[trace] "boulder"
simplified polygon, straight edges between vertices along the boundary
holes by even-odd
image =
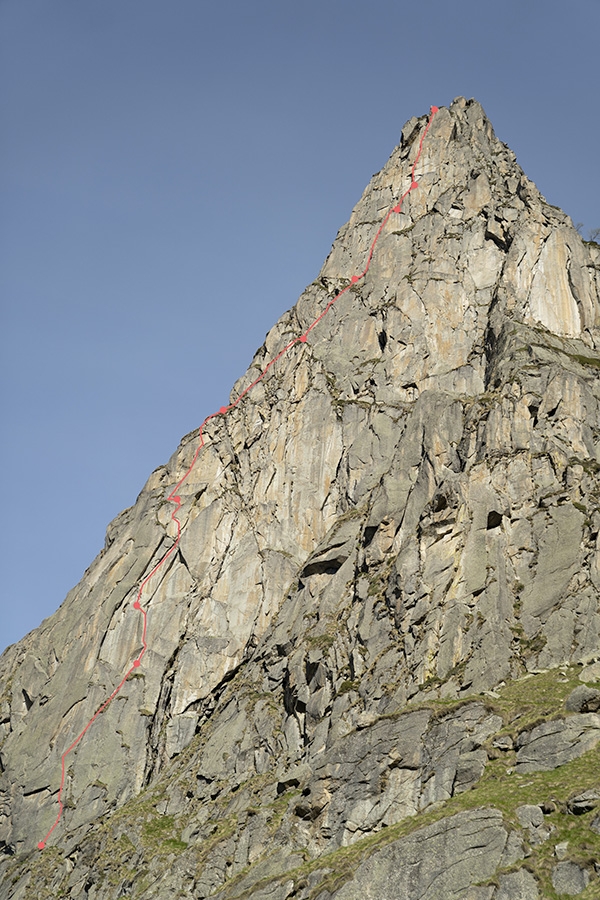
[[[574,689],[565,701],[565,707],[567,711],[572,712],[581,713],[598,712],[600,709],[600,690],[583,685]]]
[[[537,827],[543,824],[544,816],[540,807],[536,805],[524,805],[517,808],[516,814],[520,824],[524,827]]]
[[[589,875],[588,871],[575,863],[571,861],[561,861],[552,869],[552,883],[555,890],[558,894],[571,896],[575,896],[585,890],[589,882]]]
[[[567,802],[567,809],[569,813],[576,815],[582,815],[594,809],[600,801],[600,789],[590,789],[570,798]]]

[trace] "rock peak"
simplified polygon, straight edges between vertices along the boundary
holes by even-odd
[[[40,900],[57,895],[104,900],[119,896],[166,897],[183,890],[193,897],[290,896],[288,871],[308,866],[295,889],[300,900],[322,885],[322,897],[351,898],[363,893],[373,864],[380,893],[404,856],[424,874],[420,888],[406,876],[398,900],[426,897],[439,854],[456,838],[456,859],[478,853],[470,836],[486,831],[485,861],[467,877],[481,883],[520,858],[521,840],[497,808],[466,809],[372,854],[364,844],[365,870],[339,871],[338,848],[390,827],[479,784],[493,742],[522,771],[556,768],[595,748],[600,738],[597,712],[562,710],[562,698],[520,720],[511,697],[528,704],[521,677],[556,679],[539,694],[558,698],[580,663],[600,657],[600,356],[598,349],[600,247],[582,242],[567,216],[547,203],[497,137],[478,102],[461,98],[436,112],[424,141],[427,117],[409,119],[388,162],[372,180],[337,237],[318,277],[275,325],[231,395],[231,406],[207,423],[200,454],[197,431],[185,437],[169,462],[151,475],[136,503],[109,525],[105,547],[54,616],[0,657],[0,900],[24,897],[33,882]],[[53,853],[37,868],[29,855],[55,819],[63,755],[139,656],[142,638],[135,604],[138,590],[177,538],[171,516],[174,490],[181,499],[182,540],[141,599],[148,614],[147,654],[71,755],[65,771],[64,815],[48,841]],[[505,891],[537,891],[534,875],[510,873]],[[132,865],[125,875],[111,851],[115,839]],[[412,169],[418,185],[381,229],[381,223],[412,184]],[[543,839],[538,813],[527,815],[536,840]],[[379,229],[376,251],[364,278],[365,263]]]

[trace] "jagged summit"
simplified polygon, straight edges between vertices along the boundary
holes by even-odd
[[[600,657],[600,302],[600,247],[583,243],[566,214],[548,205],[497,137],[478,103],[460,98],[434,116],[414,173],[419,184],[382,231],[367,276],[354,284],[384,215],[407,189],[427,118],[410,119],[388,163],[372,180],[336,240],[319,276],[276,324],[230,396],[234,400],[295,335],[302,334],[340,290],[351,285],[302,343],[295,344],[234,409],[206,426],[206,445],[181,489],[183,534],[178,550],[147,587],[148,649],[141,666],[67,759],[64,814],[43,855],[33,850],[55,818],[62,754],[117,685],[141,647],[140,621],[132,607],[139,584],[175,539],[168,496],[195,456],[197,431],[185,437],[167,465],[152,474],[136,503],[109,525],[105,547],[55,615],[0,657],[0,900],[28,897],[115,898],[219,897],[363,897],[370,878],[389,899],[469,896],[487,900],[497,894],[465,892],[521,860],[523,835],[488,791],[475,808],[457,805],[456,796],[485,782],[492,741],[503,740],[507,765],[551,771],[593,750],[600,739],[600,719],[588,699],[567,716],[560,704],[585,663]],[[516,724],[520,679],[527,673],[552,699]],[[533,722],[545,716],[557,719],[543,756]],[[422,881],[393,879],[402,859],[421,867]],[[518,889],[538,897],[536,878],[527,872]],[[388,835],[375,854],[372,835],[386,828]],[[453,858],[476,860],[466,869],[453,869]],[[356,843],[355,857],[335,856]],[[448,802],[435,821],[423,817]],[[582,774],[576,786],[592,789]]]

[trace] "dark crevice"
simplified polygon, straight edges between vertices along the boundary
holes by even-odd
[[[23,791],[23,798],[30,797],[44,793],[48,792],[50,790],[49,786],[45,786],[31,791]]]
[[[343,558],[339,557],[338,558],[325,560],[316,560],[307,564],[303,569],[301,573],[302,577],[308,577],[317,574],[322,574],[333,575],[339,570],[345,561],[346,557]]]
[[[528,406],[528,410],[533,420],[533,427],[537,426],[538,418],[539,405],[532,404]]]
[[[143,787],[149,785],[153,778],[160,770],[162,762],[161,756],[164,749],[165,738],[162,732],[162,726],[169,711],[175,672],[175,664],[183,643],[183,636],[167,662],[165,668],[155,712],[151,719],[147,740],[146,767],[143,779]]]
[[[364,528],[363,541],[363,547],[368,547],[372,541],[377,530],[378,526],[368,526]]]
[[[281,781],[277,783],[277,795],[281,795],[290,789],[293,789],[298,787],[300,783],[297,778],[286,778],[286,781]]]
[[[485,240],[490,240],[500,249],[504,251],[508,250],[508,244],[506,240],[500,237],[493,232],[486,230],[485,235]]]
[[[382,330],[378,336],[378,340],[380,348],[382,352],[385,350],[388,340],[386,331]]]
[[[248,654],[245,655],[243,662],[226,673],[210,695],[205,700],[192,702],[186,709],[198,712],[199,718],[196,728],[195,734],[199,734],[206,722],[213,714],[219,701],[230,682],[234,679],[255,648],[253,646]]]
[[[202,496],[206,491],[208,487],[208,485],[203,485],[193,496],[193,503],[196,503]]]
[[[434,513],[442,511],[448,507],[448,502],[446,497],[442,494],[437,494],[431,502],[431,509]]]
[[[283,697],[284,709],[288,716],[293,716],[296,710],[297,698],[297,693],[295,687],[291,687],[289,670],[286,670],[283,679]]]
[[[487,520],[487,530],[491,530],[500,526],[502,522],[503,514],[493,510],[488,513]]]
[[[184,567],[194,582],[193,577],[187,562],[181,550],[181,548],[179,545],[176,555],[175,559]]]
[[[25,689],[22,689],[22,693],[26,708],[27,711],[29,711],[33,705],[33,701]]]

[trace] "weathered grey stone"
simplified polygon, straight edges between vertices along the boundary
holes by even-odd
[[[173,718],[167,724],[167,733],[165,747],[166,755],[170,758],[177,754],[188,745],[195,733],[196,726],[198,721],[198,714],[193,714],[185,713]]]
[[[556,828],[552,823],[548,825],[542,825],[536,828],[531,828],[529,832],[529,841],[532,846],[540,844],[548,840],[552,835]]]
[[[600,662],[596,662],[592,664],[584,666],[578,677],[584,682],[600,682]],[[598,564],[600,566],[600,560]],[[599,585],[600,581],[598,581]]]
[[[527,732],[520,734],[517,740],[518,750],[517,754],[516,771],[529,772],[553,769],[578,757],[595,747],[600,741],[600,716],[594,713],[574,715],[566,719],[560,719],[542,724]]]
[[[519,869],[517,871],[505,874],[500,876],[498,886],[493,895],[493,900],[538,900],[539,894],[537,883],[533,875],[525,869]]]
[[[528,829],[528,835],[530,843],[534,845],[547,841],[554,829],[553,825],[548,826],[544,824],[544,814],[540,806],[530,805],[524,805],[516,808],[516,814],[519,821],[522,826]]]
[[[570,896],[574,896],[582,892],[587,886],[589,882],[589,872],[572,861],[561,861],[552,869],[552,883],[555,890],[558,894],[565,894]]]
[[[349,844],[384,826],[388,826],[427,807],[472,787],[483,773],[488,756],[480,745],[503,723],[500,717],[488,714],[482,704],[469,704],[432,722],[429,711],[411,712],[394,719],[378,720],[345,737],[315,757],[314,777],[309,779],[302,797],[296,804],[296,814],[304,819],[316,821],[334,843]]]
[[[512,866],[518,861],[525,857],[525,850],[522,837],[522,831],[514,829],[510,831],[500,864],[502,868],[506,868]]]
[[[598,712],[600,709],[600,690],[583,685],[574,689],[565,701],[565,707],[568,711],[581,713]]]
[[[543,813],[539,806],[529,805],[517,807],[516,814],[520,824],[524,827],[537,827],[543,824],[544,818]]]
[[[487,886],[473,886],[469,887],[464,895],[464,900],[492,900],[494,893],[494,887],[492,884]]]
[[[600,789],[590,789],[570,798],[567,802],[567,809],[569,813],[576,815],[580,815],[590,811],[596,807],[600,802]]]
[[[429,826],[376,852],[365,862],[360,865],[352,879],[333,895],[337,900],[363,900],[367,898],[384,897],[388,900],[448,900],[464,896],[471,886],[490,877],[499,863],[507,838],[500,813],[496,810],[482,809],[462,813]]]
[[[569,581],[576,569],[581,544],[583,516],[581,512],[572,506],[554,508],[550,512],[550,517],[538,516],[534,517],[534,526],[538,527],[539,565],[536,577],[523,593],[523,619],[526,632],[536,631],[535,620],[548,619],[548,613],[564,592]]]

